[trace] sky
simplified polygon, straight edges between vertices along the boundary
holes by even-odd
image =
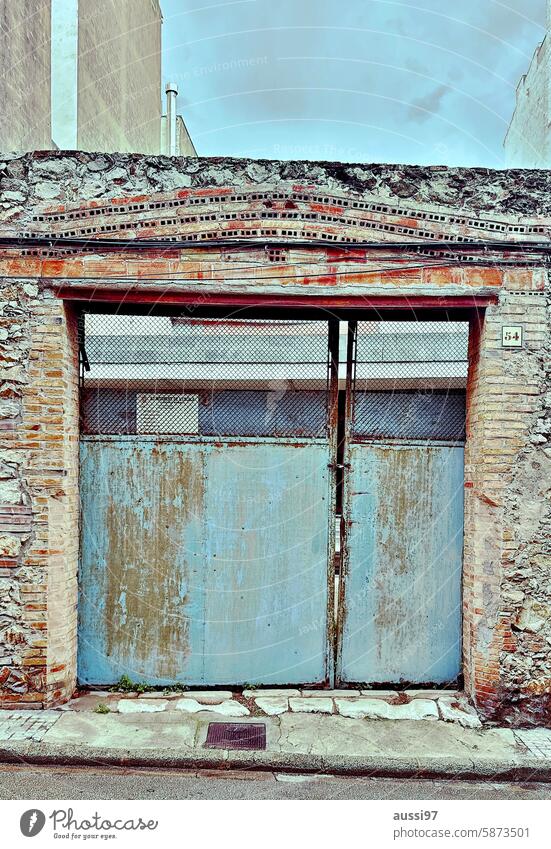
[[[516,84],[528,67],[534,50],[545,34],[546,0],[385,0],[160,0],[163,13],[163,78],[179,85],[178,111],[182,114],[200,156],[243,156],[278,159],[322,159],[347,161],[501,167],[505,165],[502,143],[514,106]]]

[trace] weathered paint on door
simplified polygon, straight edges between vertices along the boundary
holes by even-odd
[[[321,683],[328,679],[330,665],[328,650],[328,564],[332,544],[329,517],[333,506],[329,446],[327,440],[180,441],[138,437],[83,437],[81,444],[82,550],[80,582],[79,680],[83,683],[110,684],[124,673],[137,681],[159,684]]]
[[[403,681],[419,683],[455,681],[460,671],[461,578],[463,531],[463,448],[445,445],[411,444],[358,443],[348,446],[350,467],[347,485],[347,563],[341,590],[342,624],[337,672],[340,682],[395,683]]]

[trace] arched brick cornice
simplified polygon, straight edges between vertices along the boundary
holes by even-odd
[[[155,239],[196,242],[226,239],[277,240],[286,241],[309,240],[337,244],[373,242],[424,242],[438,245],[439,241],[462,243],[476,240],[503,241],[518,240],[539,242],[551,238],[551,218],[523,218],[501,215],[476,215],[449,207],[383,200],[372,195],[318,190],[314,187],[281,182],[278,186],[230,187],[178,191],[168,194],[153,194],[34,209],[23,235],[41,235],[86,239],[102,238]]]

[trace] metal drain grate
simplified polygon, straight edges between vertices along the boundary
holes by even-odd
[[[264,723],[209,723],[205,747],[240,750],[264,750],[266,746],[266,727]]]

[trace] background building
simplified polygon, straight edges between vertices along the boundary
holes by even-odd
[[[30,150],[51,147],[110,152],[170,153],[162,143],[161,56],[162,15],[159,0],[21,0],[16,3],[0,0],[0,47],[5,58],[0,79],[0,106],[3,118],[0,128],[0,149]],[[196,155],[181,116],[176,115],[176,99],[174,95],[172,114],[178,141],[174,154]]]
[[[512,167],[543,168],[551,168],[551,0],[547,0],[547,34],[536,49],[527,72],[521,78],[517,86],[515,109],[504,140],[504,145],[507,165]]]
[[[79,149],[101,151],[110,150],[133,151],[156,153],[160,149],[161,85],[161,37],[162,15],[158,0],[78,0],[78,99],[77,144]]]
[[[2,58],[2,66],[0,70],[0,150],[20,149],[47,149],[51,147],[50,80],[50,1],[38,2],[34,0],[0,0],[0,54]]]

